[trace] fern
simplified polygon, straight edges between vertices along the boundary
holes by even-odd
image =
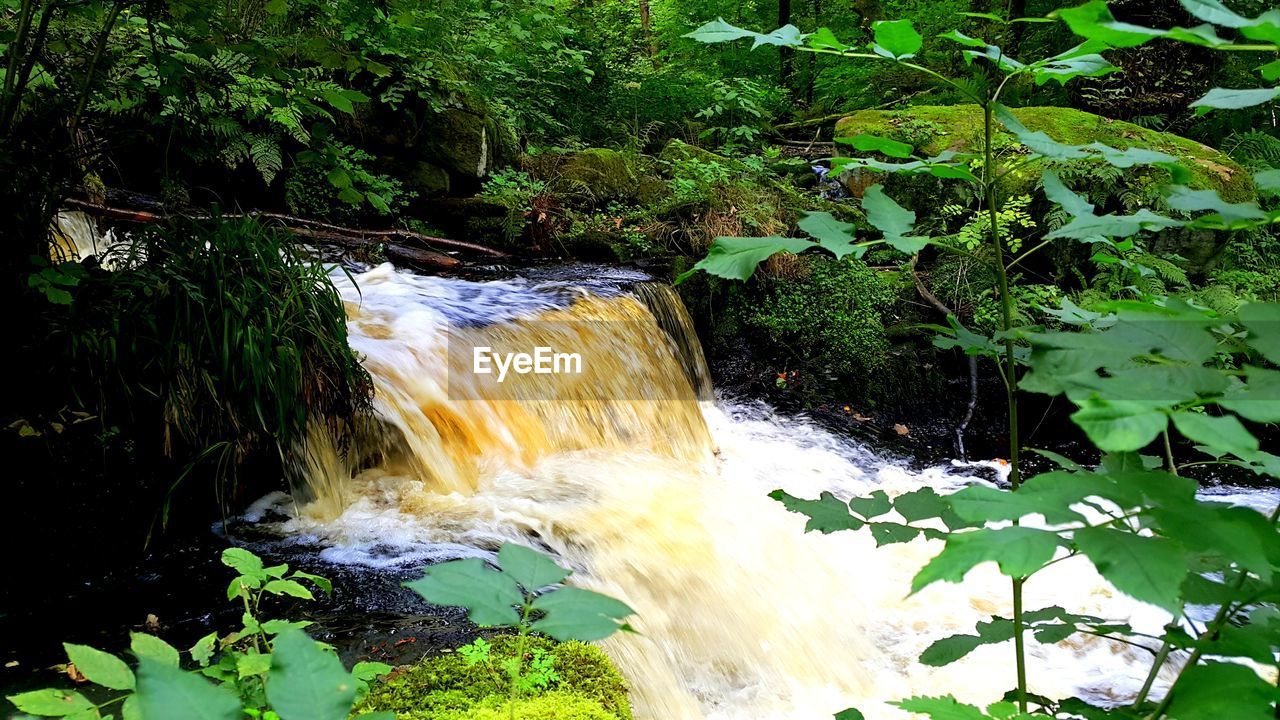
[[[278,173],[283,169],[283,161],[280,145],[273,136],[259,134],[254,136],[248,151],[249,157],[265,182],[269,185],[273,182]]]
[[[1280,138],[1258,130],[1248,130],[1248,131],[1232,133],[1223,143],[1223,149],[1234,159],[1250,169],[1266,169],[1280,167]]]

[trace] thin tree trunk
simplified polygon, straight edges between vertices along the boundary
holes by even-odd
[[[792,74],[794,52],[793,48],[779,47],[780,67],[780,83],[784,88],[788,88],[790,78]],[[782,27],[791,24],[791,0],[778,0],[778,26]]]

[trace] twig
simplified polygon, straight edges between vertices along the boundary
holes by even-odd
[[[970,394],[965,413],[960,422],[954,429],[956,440],[957,451],[963,461],[966,457],[963,436],[972,419],[976,406],[978,392],[977,359],[974,355],[967,355],[969,374],[969,388]],[[943,303],[926,287],[916,271],[916,264],[918,260],[918,255],[913,255],[909,263],[908,269],[918,292],[923,299],[946,316],[955,316],[954,312]]]

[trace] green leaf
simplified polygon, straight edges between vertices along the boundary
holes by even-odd
[[[1171,416],[1175,426],[1181,434],[1190,439],[1220,451],[1240,455],[1259,450],[1258,441],[1235,416],[1212,416],[1204,413],[1186,412],[1176,412]]]
[[[1152,442],[1167,426],[1167,416],[1159,410],[1152,410],[1146,404],[1123,402],[1109,402],[1095,396],[1083,402],[1078,410],[1071,415],[1072,419],[1100,449],[1106,452],[1118,452],[1139,450]]]
[[[1049,473],[1014,492],[978,485],[972,485],[948,496],[947,501],[959,517],[972,522],[981,522],[1015,520],[1034,514],[1043,514],[1049,524],[1063,524],[1083,520],[1082,516],[1068,506],[1073,502],[1079,502],[1082,498],[1071,492],[1076,483],[1070,482],[1075,478],[1064,473]]]
[[[304,586],[293,580],[281,579],[279,580],[271,580],[264,585],[263,590],[274,595],[285,595],[310,600],[314,599],[313,594]]]
[[[803,239],[778,237],[774,236],[761,238],[731,237],[721,237],[716,239],[709,248],[707,256],[700,261],[689,271],[681,275],[677,282],[683,280],[699,269],[712,275],[729,279],[744,280],[749,279],[759,264],[773,255],[782,252],[799,253],[816,246],[815,243]]]
[[[267,697],[272,707],[282,720],[346,720],[356,696],[356,684],[354,679],[343,667],[338,658],[300,630],[289,629],[280,633],[274,641],[271,666],[266,685]]]
[[[1228,225],[1239,222],[1265,219],[1268,215],[1255,203],[1229,203],[1223,200],[1216,190],[1193,190],[1184,186],[1173,186],[1165,199],[1170,208],[1187,212],[1196,212],[1209,211]]]
[[[1273,169],[1256,173],[1253,177],[1255,184],[1259,190],[1273,195],[1280,194],[1280,169]]]
[[[1030,574],[1052,559],[1059,544],[1058,535],[1038,529],[1022,527],[1009,527],[998,529],[983,529],[949,535],[942,552],[928,563],[912,580],[912,594],[939,580],[960,582],[968,571],[979,564],[990,561],[998,563],[1001,573],[1011,577],[1022,577]]]
[[[335,109],[347,114],[354,114],[354,106],[352,100],[348,97],[346,93],[338,89],[326,88],[322,93],[324,100]]]
[[[1274,720],[1274,704],[1278,697],[1277,688],[1262,680],[1251,668],[1231,663],[1209,663],[1187,668],[1176,684],[1167,713],[1169,719],[1178,720]]]
[[[683,36],[705,43],[715,43],[732,41],[757,35],[757,33],[730,25],[721,18],[708,23]]]
[[[862,248],[852,245],[854,228],[852,224],[839,221],[826,212],[809,212],[797,224],[800,230],[813,237],[822,248],[827,250],[840,259],[849,254],[861,255]]]
[[[115,656],[88,646],[65,643],[63,645],[69,659],[88,680],[104,687],[117,690],[132,690],[135,686],[135,676],[126,663]]]
[[[1067,212],[1073,216],[1094,216],[1094,206],[1083,197],[1066,188],[1056,173],[1051,171],[1046,171],[1042,176],[1042,185],[1047,198],[1060,206]]]
[[[95,705],[78,692],[58,689],[43,689],[5,696],[20,711],[43,717],[63,717],[94,710]]]
[[[294,571],[290,577],[295,579],[306,580],[312,582],[326,594],[332,594],[333,588],[331,581],[324,577],[301,571]]]
[[[269,652],[265,654],[250,652],[236,657],[236,668],[237,676],[241,679],[266,674],[272,665],[272,656]]]
[[[911,158],[914,149],[911,145],[886,138],[879,137],[867,134],[860,134],[850,138],[836,138],[835,142],[840,144],[849,145],[860,151],[867,152],[879,152],[890,157],[901,158]]]
[[[849,506],[829,492],[823,492],[818,500],[805,500],[796,498],[781,490],[775,490],[768,496],[782,503],[788,511],[805,515],[810,518],[805,527],[805,532],[817,531],[827,534],[843,530],[857,530],[864,526],[863,521],[853,516],[850,512]]]
[[[534,592],[544,587],[562,582],[570,573],[544,554],[517,544],[507,543],[500,548],[498,555],[498,563],[504,573],[510,577],[529,592]]]
[[[797,47],[803,44],[805,36],[794,26],[788,24],[768,34],[753,33],[753,41],[752,50],[766,44],[781,47]]]
[[[1091,560],[1101,575],[1119,590],[1139,600],[1156,605],[1176,615],[1181,611],[1179,589],[1188,571],[1187,556],[1173,541],[1164,538],[1139,536],[1132,533],[1108,528],[1099,527],[1082,529],[1075,532],[1074,541],[1079,550]]]
[[[344,169],[340,167],[336,167],[329,171],[327,175],[328,182],[334,187],[338,189],[350,188],[352,185],[352,180],[348,172]]]
[[[182,671],[175,666],[143,656],[138,667],[136,699],[141,716],[149,720],[157,718],[181,718],[185,720],[239,720],[242,716],[240,700],[236,693],[224,687],[214,686],[200,676]]]
[[[978,708],[970,705],[960,703],[950,696],[944,697],[916,697],[891,703],[909,712],[925,715],[934,720],[987,720],[986,714]]]
[[[357,678],[364,681],[369,682],[393,672],[395,668],[387,663],[368,661],[363,661],[355,664],[352,669],[352,675]]]
[[[1252,348],[1257,350],[1268,360],[1274,363],[1280,363],[1280,304],[1251,302],[1239,307],[1238,316],[1242,324],[1249,330],[1248,343]]]
[[[833,50],[840,52],[847,50],[850,46],[842,42],[836,37],[832,31],[824,27],[807,36],[806,41],[809,47],[822,50]]]
[[[1203,114],[1213,109],[1237,109],[1255,106],[1265,103],[1280,97],[1280,87],[1274,88],[1261,88],[1239,89],[1213,88],[1204,96],[1192,103],[1191,107],[1197,108],[1197,114]]]
[[[179,651],[161,639],[151,635],[140,633],[130,633],[131,643],[131,650],[136,657],[172,667],[178,667],[180,660]]]
[[[598,593],[574,587],[564,587],[539,597],[532,604],[533,609],[545,613],[543,617],[532,624],[533,629],[561,641],[575,640],[589,642],[606,638],[623,627],[621,621],[635,612],[630,607],[620,601]]]
[[[916,220],[916,213],[902,207],[886,195],[880,185],[874,185],[866,189],[862,199],[862,207],[869,223],[881,231],[887,243],[906,254],[913,254],[926,246],[928,241],[923,238],[906,236],[912,230]]]
[[[192,658],[202,667],[207,667],[213,655],[218,638],[218,632],[212,632],[203,637],[194,644],[190,651]]]
[[[1237,28],[1249,24],[1249,20],[1229,9],[1218,0],[1180,0],[1183,7],[1189,13],[1202,21],[1226,27]]]
[[[221,558],[223,564],[235,570],[242,575],[263,583],[268,577],[261,559],[247,550],[241,548],[233,547],[223,551]]]
[[[865,716],[858,710],[853,708],[849,708],[835,714],[835,720],[865,720]]]
[[[923,38],[914,28],[909,20],[875,21],[872,26],[875,42],[873,51],[886,57],[898,59],[906,59],[912,57],[922,48]]]
[[[1092,40],[1097,40],[1117,48],[1135,47],[1163,35],[1162,31],[1152,29],[1126,23],[1117,22],[1103,0],[1093,0],[1079,7],[1062,9],[1057,11],[1058,16],[1063,19],[1074,34]]]
[[[867,524],[877,547],[898,543],[910,542],[920,535],[923,531],[922,529],[891,522],[878,522]]]
[[[1012,621],[1001,618],[994,618],[989,622],[981,622],[977,624],[978,635],[955,635],[935,641],[918,658],[922,664],[935,667],[941,667],[961,659],[982,645],[994,644],[1010,640],[1014,637]]]
[[[911,522],[934,518],[942,518],[951,511],[951,507],[946,499],[938,495],[934,489],[926,486],[917,490],[897,496],[893,501],[893,507],[906,521]]]
[[[1232,411],[1249,420],[1261,423],[1269,423],[1280,422],[1280,372],[1252,366],[1243,367],[1248,383],[1231,388],[1217,403],[1222,407]]]
[[[871,519],[887,513],[893,509],[893,504],[889,499],[886,492],[882,490],[876,490],[866,497],[854,497],[847,502],[853,512],[865,519]]]
[[[513,606],[524,603],[524,597],[515,581],[508,576],[490,569],[477,557],[443,563],[426,568],[424,577],[404,584],[421,595],[429,602],[438,605],[467,607],[471,620],[482,627],[497,626],[515,626],[520,619]]]

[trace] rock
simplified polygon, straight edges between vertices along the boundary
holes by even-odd
[[[578,199],[588,205],[603,206],[611,202],[649,204],[666,190],[665,182],[658,178],[652,159],[642,155],[604,148],[590,148],[585,150],[561,153],[544,153],[524,157],[522,164],[534,177],[546,181],[553,193]]]
[[[406,189],[416,192],[420,195],[429,196],[447,194],[451,186],[450,175],[446,170],[433,163],[424,160],[414,164],[404,179]]]
[[[1014,115],[1031,130],[1043,132],[1060,142],[1076,145],[1098,142],[1121,149],[1134,147],[1158,150],[1180,159],[1191,175],[1188,185],[1194,189],[1214,189],[1228,202],[1255,201],[1257,193],[1249,173],[1224,153],[1189,139],[1069,108],[1033,107],[1013,110]],[[897,111],[864,110],[836,122],[836,138],[866,134],[889,138],[913,145],[920,155],[931,156],[943,151],[974,152],[981,151],[982,115],[977,105],[919,106]],[[850,192],[859,197],[869,185],[880,183],[902,204],[920,211],[933,210],[953,196],[956,185],[927,176],[896,176],[860,169],[845,173],[842,180]],[[1153,195],[1154,188],[1170,181],[1169,172],[1161,168],[1136,167],[1120,171],[1116,179],[1091,181],[1090,191],[1095,198],[1101,186],[1109,191],[1107,201],[1099,207],[1099,212],[1131,212],[1125,200]],[[1148,245],[1186,258],[1186,269],[1195,274],[1206,272],[1225,242],[1226,234],[1179,232],[1162,232]],[[1034,194],[1042,169],[1034,166],[1015,170],[1007,176],[1005,191],[1009,196]],[[1001,128],[994,139],[998,152],[1018,143],[1012,134]],[[837,145],[838,152],[848,147]]]

